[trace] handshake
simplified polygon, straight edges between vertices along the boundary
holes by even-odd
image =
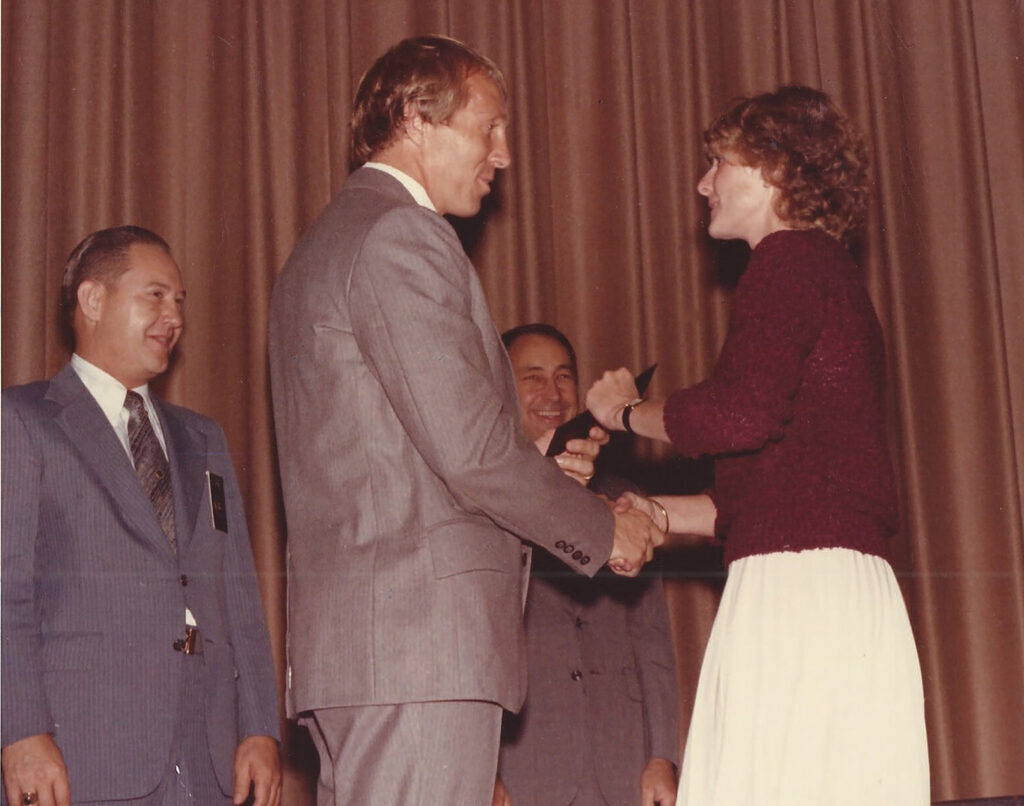
[[[665,541],[669,526],[667,513],[663,507],[655,501],[627,492],[614,501],[607,501],[615,517],[615,530],[612,551],[607,563],[611,570],[622,576],[635,577],[645,563],[653,558],[654,548],[661,546]]]
[[[643,565],[653,559],[653,550],[664,543],[668,530],[668,515],[663,506],[648,498],[627,492],[614,501],[604,498],[615,516],[615,528],[612,551],[607,562],[609,568],[617,574],[630,577],[637,576]],[[564,473],[582,484],[587,485],[594,476],[594,464],[600,448],[609,441],[608,432],[598,427],[593,427],[587,436],[570,439],[567,445],[568,450],[555,456],[556,463]],[[547,431],[534,441],[542,455],[549,451],[553,432]]]
[[[615,517],[615,528],[612,551],[607,563],[610,569],[620,576],[636,577],[643,565],[653,559],[653,550],[664,543],[669,527],[669,518],[664,506],[651,499],[627,491],[614,501],[605,498]],[[563,473],[586,486],[594,476],[594,463],[601,447],[609,441],[607,432],[595,426],[585,438],[574,438],[567,443],[568,451],[558,454],[555,459]],[[542,454],[548,451],[553,432],[547,431],[534,442]]]

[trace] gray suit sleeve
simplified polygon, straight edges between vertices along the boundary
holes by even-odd
[[[218,425],[211,438],[210,451],[220,460],[224,476],[230,539],[226,547],[224,572],[228,620],[238,677],[238,739],[253,735],[267,735],[279,740],[280,721],[274,672],[262,601],[259,592],[247,525],[240,492],[223,432]]]
[[[39,517],[39,482],[41,474],[40,460],[28,430],[11,396],[5,393],[2,403],[2,524],[2,611],[0,632],[3,715],[2,742],[4,746],[25,737],[53,731],[53,723],[44,689],[40,649],[40,635],[34,596],[35,551]]]
[[[563,555],[554,545],[565,537],[566,522],[576,525],[575,544],[594,560],[582,572],[592,574],[606,561],[612,546],[613,518],[605,505],[546,461],[520,433],[500,379],[496,378],[479,324],[482,293],[475,299],[473,270],[449,224],[423,208],[401,207],[385,215],[369,233],[352,274],[349,301],[355,338],[419,454],[465,510],[483,513],[507,531]]]

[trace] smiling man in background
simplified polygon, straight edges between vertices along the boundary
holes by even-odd
[[[242,803],[254,788],[254,806],[277,806],[280,790],[277,698],[270,650],[241,500],[224,434],[212,419],[156,399],[147,384],[165,371],[184,325],[184,289],[180,272],[164,239],[140,227],[126,226],[93,232],[74,249],[65,268],[62,295],[76,341],[71,363],[50,380],[6,389],[2,400],[2,764],[5,794],[10,806],[61,806],[116,802],[128,806],[223,806]]]
[[[564,565],[545,551],[537,551],[534,560],[525,614],[528,660],[528,693],[521,713],[505,715],[494,806],[671,806],[675,803],[679,729],[677,677],[669,618],[661,576],[645,573],[633,580],[602,571],[592,580],[568,572]],[[580,410],[576,352],[565,335],[549,324],[523,324],[502,334],[513,368],[526,436],[542,445],[549,431],[573,418]],[[592,490],[613,499],[636,486],[600,471],[589,484]],[[576,530],[567,522],[565,533],[575,539]]]

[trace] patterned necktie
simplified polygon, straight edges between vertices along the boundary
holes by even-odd
[[[125,405],[129,412],[128,436],[136,474],[150,499],[162,528],[172,548],[176,552],[173,497],[168,462],[148,416],[143,398],[136,392],[127,390]]]

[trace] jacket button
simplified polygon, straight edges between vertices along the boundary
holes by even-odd
[[[188,580],[189,582],[187,575],[182,574],[179,578],[180,584],[184,587],[188,585]]]
[[[183,652],[185,645],[185,641],[182,639],[178,639],[173,642],[172,646],[175,652]]]
[[[574,681],[578,681],[582,678],[582,674],[580,670],[574,670],[571,674],[571,679]]]

